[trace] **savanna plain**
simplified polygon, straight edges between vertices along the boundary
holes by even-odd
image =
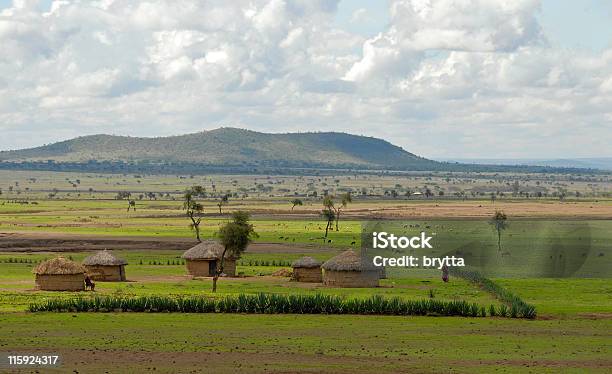
[[[604,175],[421,172],[398,174],[380,173],[332,175],[154,175],[0,171],[0,352],[61,354],[62,365],[43,372],[229,372],[316,373],[417,372],[421,373],[530,372],[611,372],[612,364],[612,287],[609,280],[612,268],[612,177]],[[461,254],[494,270],[485,277],[537,309],[536,318],[513,318],[509,315],[443,316],[428,313],[418,316],[365,314],[198,313],[138,312],[32,312],[29,305],[54,300],[159,296],[174,298],[202,297],[216,300],[243,295],[325,295],[347,300],[379,296],[385,299],[463,301],[498,310],[509,302],[476,280],[452,275],[445,283],[438,269],[390,270],[377,288],[343,288],[291,281],[291,262],[305,255],[324,262],[347,249],[360,250],[362,225],[375,220],[396,221],[408,229],[433,231],[439,239],[435,254]],[[257,236],[237,262],[237,277],[221,277],[213,294],[211,277],[189,277],[182,254],[197,243],[183,204],[185,190],[201,185],[201,238],[215,239],[222,224],[237,210],[248,211]],[[95,292],[57,292],[36,290],[32,270],[43,261],[60,255],[77,262],[103,248],[126,260],[126,282],[96,282]],[[334,197],[341,216],[326,233],[327,220],[322,216],[324,196]],[[500,243],[490,219],[500,210],[509,218]],[[558,266],[560,255],[571,259],[563,269]],[[339,202],[349,192],[351,202]],[[44,371],[35,367],[22,372]]]

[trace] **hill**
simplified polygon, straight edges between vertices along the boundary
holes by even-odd
[[[222,128],[214,130],[178,136],[151,138],[99,135],[86,136],[30,149],[0,152],[0,161],[11,162],[46,162],[50,160],[55,163],[119,162],[128,163],[181,163],[200,164],[206,166],[259,166],[305,167],[378,168],[403,170],[414,169],[420,170],[438,166],[438,162],[419,157],[381,139],[334,132],[270,134],[234,128]]]
[[[494,165],[468,164],[436,161],[417,156],[382,139],[334,132],[270,134],[235,128],[221,128],[213,130],[178,136],[152,138],[103,135],[85,136],[38,147],[20,150],[0,151],[0,169],[103,172],[119,173],[136,172],[159,174],[170,174],[187,173],[194,174],[215,172],[230,173],[307,173],[326,170],[330,172],[364,170],[409,171],[526,172],[581,173],[598,171],[582,168],[518,165]]]

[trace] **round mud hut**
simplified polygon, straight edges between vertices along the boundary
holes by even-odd
[[[185,252],[181,257],[186,260],[186,265],[188,273],[195,277],[210,277],[214,276],[216,269],[220,266],[220,262],[224,247],[219,243],[215,241],[203,241]],[[223,273],[227,276],[234,277],[236,273],[236,258],[231,257],[226,254],[224,262],[224,269]]]
[[[86,270],[82,265],[62,257],[58,257],[40,263],[33,271],[35,277],[36,289],[40,290],[59,291],[81,291],[85,290],[84,281]]]
[[[309,256],[305,256],[297,260],[292,263],[293,273],[293,280],[300,282],[321,283],[322,279],[321,262]]]
[[[113,282],[126,280],[125,269],[126,261],[113,255],[109,250],[102,250],[88,257],[83,261],[83,265],[85,266],[86,272],[92,280]]]
[[[364,259],[352,250],[347,250],[323,263],[322,268],[324,269],[323,280],[324,285],[335,287],[378,287],[379,283],[380,269],[376,268],[372,263]]]

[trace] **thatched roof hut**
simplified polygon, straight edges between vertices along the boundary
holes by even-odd
[[[304,256],[297,260],[292,263],[292,267],[295,268],[316,268],[320,267],[322,263],[319,261],[313,258],[308,256]]]
[[[323,278],[324,285],[339,287],[377,287],[379,284],[380,269],[374,266],[372,262],[361,256],[352,250],[348,250],[323,263],[322,268],[325,270]]]
[[[321,262],[309,256],[305,256],[297,260],[292,263],[293,271],[293,280],[300,282],[305,282],[318,283],[322,282]]]
[[[84,275],[86,270],[82,265],[62,257],[58,257],[43,262],[31,271],[35,274],[36,288],[42,290],[65,291],[80,291],[84,290]]]
[[[200,243],[186,251],[181,257],[186,260],[186,266],[189,274],[198,277],[202,277],[213,276],[220,265],[220,261],[224,248],[218,241],[208,240]],[[228,276],[235,276],[236,272],[236,258],[228,253],[226,253],[224,263],[224,274]]]
[[[107,250],[102,250],[86,258],[83,262],[88,274],[92,279],[102,281],[126,281],[125,270],[125,265],[127,265],[126,261],[113,255],[113,253]]]

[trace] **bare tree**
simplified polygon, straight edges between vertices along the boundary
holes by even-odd
[[[352,201],[352,197],[350,192],[344,193],[346,194],[341,195],[341,200],[340,205],[337,206],[335,210],[335,227],[336,231],[339,231],[339,222],[341,211],[342,209],[347,207],[349,203],[353,202]]]
[[[333,222],[335,219],[335,208],[333,200],[330,196],[326,196],[323,201],[324,210],[322,210],[322,215],[327,221],[326,225],[324,239],[326,243],[329,230],[332,226]]]

